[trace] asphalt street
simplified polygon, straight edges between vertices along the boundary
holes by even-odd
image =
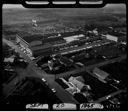
[[[48,83],[48,85],[50,89],[54,88],[56,91],[55,95],[63,102],[68,103],[73,103],[78,104],[78,102],[65,90],[58,84],[54,81],[55,77],[56,76],[51,75],[47,75],[46,72],[45,73],[42,69],[41,71],[36,65],[35,67],[35,63],[24,53],[19,49],[21,48],[17,48],[19,47],[13,43],[12,42],[7,40],[3,38],[3,42],[5,43],[14,49],[15,49],[15,51],[19,53],[29,64],[27,68],[27,71],[29,71],[26,76],[39,78],[40,79],[45,78]],[[5,86],[10,87],[11,87],[13,83],[14,85],[15,81],[15,80],[13,81],[7,85]],[[7,91],[10,92],[9,95],[13,92],[12,87],[11,91]],[[43,80],[42,83],[43,84],[44,84]],[[7,89],[6,87],[5,89]]]

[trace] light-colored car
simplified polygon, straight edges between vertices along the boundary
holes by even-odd
[[[43,82],[47,82],[43,77],[42,80]]]
[[[53,93],[56,93],[56,90],[53,88],[51,89]]]
[[[111,97],[111,95],[109,95],[105,98],[108,99],[112,98]]]

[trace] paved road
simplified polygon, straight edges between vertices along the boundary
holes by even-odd
[[[100,103],[106,100],[107,100],[108,97],[108,99],[117,95],[123,92],[126,92],[126,90],[119,90],[106,96],[100,98],[92,102],[96,103]]]
[[[12,42],[7,40],[3,38],[3,42],[5,43],[16,50],[29,64],[27,70],[29,72],[28,75],[25,76],[35,77],[40,79],[45,78],[47,81],[49,85],[49,88],[55,88],[57,92],[55,93],[58,98],[63,102],[74,103],[78,104],[78,102],[65,90],[58,84],[54,81],[54,79],[55,77],[51,75],[47,75],[46,72],[45,73],[42,69],[41,71],[38,67],[36,67],[34,62],[32,61],[30,61],[32,60],[17,47],[19,46],[17,46],[13,43]],[[8,87],[11,86],[9,83]],[[42,83],[44,84],[43,81]],[[10,92],[12,93],[11,90]]]
[[[99,67],[105,65],[117,62],[121,62],[119,61],[126,59],[127,56],[125,55],[121,55],[121,56],[116,58],[105,61],[100,63],[87,66],[87,69],[91,69],[95,67]]]
[[[126,55],[122,55],[121,57],[116,58],[105,61],[95,64],[87,66],[85,66],[81,68],[70,71],[69,71],[62,73],[56,75],[56,79],[62,77],[66,77],[71,75],[75,75],[82,72],[86,71],[90,74],[95,77],[98,77],[96,76],[92,73],[90,73],[90,70],[94,68],[94,67],[98,67],[109,64],[119,61],[124,60],[122,59],[126,59]]]

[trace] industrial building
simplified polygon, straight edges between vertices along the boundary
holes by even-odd
[[[27,33],[23,32],[25,33],[18,33],[16,36],[16,43],[23,47],[23,48],[27,50],[27,51],[30,55],[35,57],[39,56],[43,54],[44,55],[48,55],[54,53],[54,49],[62,44],[66,44],[67,43],[67,39],[65,38],[76,37],[84,37],[84,34],[80,33],[82,32],[77,31],[75,32],[71,32],[63,33],[56,35],[58,34],[44,34],[46,35],[40,34],[33,34],[35,35],[25,32]]]
[[[100,69],[96,67],[95,69],[94,67],[93,74],[95,74],[96,75],[98,79],[104,83],[106,83],[105,79],[110,75],[108,73],[103,71],[104,70],[100,70]]]
[[[16,35],[16,43],[23,47],[23,48],[27,50],[28,53],[35,57],[42,55],[48,55],[52,53],[53,51],[53,45],[56,44],[60,44],[66,42],[63,38],[57,36],[49,35],[51,34],[47,35],[42,35],[40,34],[36,35],[38,34],[34,35],[28,34],[22,34],[20,33]]]

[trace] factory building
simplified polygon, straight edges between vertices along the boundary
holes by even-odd
[[[45,55],[53,54],[54,53],[56,48],[62,44],[66,44],[67,43],[67,39],[64,38],[77,37],[75,38],[79,37],[78,38],[80,37],[84,37],[84,33],[83,35],[82,32],[77,31],[75,32],[71,32],[63,33],[56,35],[58,34],[44,34],[46,35],[38,34],[33,34],[33,35],[29,33],[18,33],[16,36],[16,43],[23,47],[25,49],[26,49],[29,54],[30,55],[36,57],[36,56]]]
[[[23,47],[23,48],[27,50],[28,53],[35,57],[42,55],[48,55],[52,53],[53,51],[53,46],[54,44],[58,44],[66,42],[63,38],[57,36],[49,35],[51,34],[47,35],[43,35],[39,34],[32,35],[27,33],[28,34],[22,34],[20,33],[16,35],[16,43]]]

